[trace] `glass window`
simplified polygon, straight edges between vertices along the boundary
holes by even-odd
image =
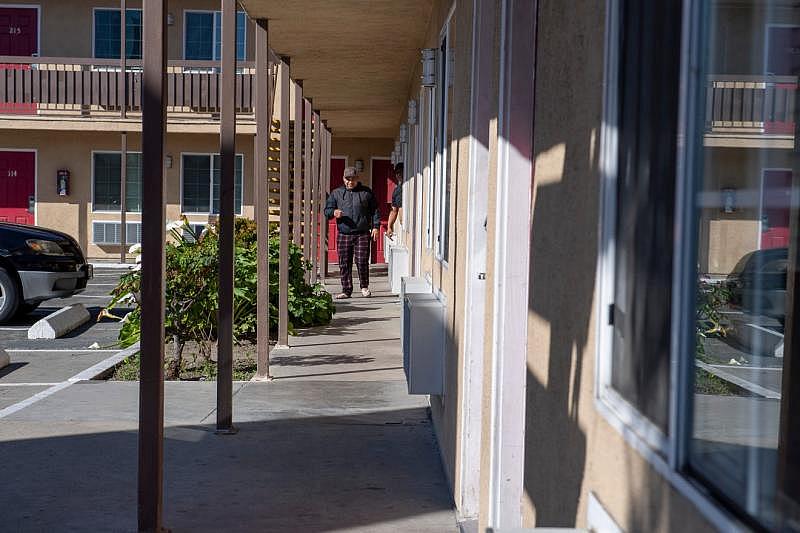
[[[437,87],[438,100],[437,107],[437,140],[438,158],[436,188],[438,204],[438,213],[437,256],[445,261],[448,261],[449,251],[450,205],[451,177],[455,170],[454,157],[458,156],[451,150],[453,139],[453,59],[455,36],[455,26],[448,23],[440,47],[438,56],[439,76]]]
[[[104,59],[119,59],[121,31],[120,33],[121,18],[119,9],[94,9],[94,57]],[[131,59],[142,59],[141,37],[142,33],[141,9],[126,9],[126,58]]]
[[[121,154],[117,152],[104,153],[93,153],[94,195],[93,200],[93,210],[98,211],[119,211],[121,207]],[[128,152],[127,156],[126,185],[126,212],[141,212],[141,207],[142,180],[141,175],[141,153]]]
[[[620,25],[625,33],[621,36],[618,80],[618,144],[615,235],[615,269],[613,302],[608,318],[613,327],[613,343],[609,384],[612,390],[640,413],[664,435],[668,434],[669,408],[672,265],[675,182],[675,157],[677,130],[680,33],[680,10],[668,2],[623,2]]]
[[[698,145],[696,215],[697,232],[696,315],[694,352],[689,354],[695,369],[688,462],[689,470],[739,513],[772,531],[800,531],[800,412],[796,412],[799,384],[797,338],[786,325],[796,320],[797,296],[790,282],[797,272],[798,164],[795,116],[800,68],[800,7],[796,4],[767,0],[744,0],[734,3],[718,1],[709,4],[709,17],[704,20],[700,60],[707,67],[700,98],[705,107]]]
[[[196,60],[215,61],[221,58],[221,12],[200,12],[186,11],[185,16],[185,59],[190,60]],[[247,18],[245,12],[237,12],[236,23],[236,48],[237,60],[242,61],[246,60],[246,24]]]
[[[220,159],[218,155],[197,155],[183,154],[182,159],[182,168],[183,196],[182,200],[183,212],[190,213],[219,213],[219,172]],[[237,154],[235,160],[235,177],[234,208],[236,214],[241,214],[242,206],[243,158],[242,154]]]

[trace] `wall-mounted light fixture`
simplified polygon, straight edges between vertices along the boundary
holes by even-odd
[[[173,166],[173,157],[170,155],[166,155],[165,158],[165,167],[169,169],[171,169]]]
[[[736,202],[736,189],[732,188],[725,188],[721,190],[722,196],[722,209],[724,213],[729,214],[734,213],[737,207]]]
[[[405,124],[401,124],[400,127],[399,133],[399,137],[400,143],[407,143],[408,141],[408,126]]]
[[[411,99],[408,103],[408,124],[413,125],[417,124],[417,104],[416,100]]]
[[[168,13],[166,19],[167,25],[169,26],[173,26],[175,23],[175,17],[173,13]]]
[[[422,86],[427,87],[434,87],[436,83],[436,55],[437,49],[433,48],[426,48],[421,51],[422,72],[421,81]]]
[[[364,171],[364,161],[361,159],[356,159],[354,164],[356,172],[360,173]]]

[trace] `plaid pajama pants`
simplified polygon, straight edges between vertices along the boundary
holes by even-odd
[[[338,233],[337,238],[337,246],[342,289],[345,294],[351,295],[353,290],[352,271],[352,264],[354,257],[358,272],[361,288],[369,287],[369,267],[371,235],[369,233],[361,234],[346,234]]]

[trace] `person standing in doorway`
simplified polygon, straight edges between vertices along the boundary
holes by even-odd
[[[398,163],[394,169],[394,177],[395,187],[392,194],[391,209],[388,220],[388,225],[386,233],[386,236],[393,240],[394,230],[394,224],[398,219],[402,225],[403,220],[402,211],[402,196],[403,174],[403,163]]]
[[[380,220],[375,197],[371,189],[361,184],[355,167],[346,167],[343,175],[344,185],[332,191],[326,202],[325,214],[328,219],[335,218],[337,223],[337,245],[342,291],[335,299],[350,299],[353,289],[352,272],[352,263],[354,258],[358,272],[362,296],[370,298],[369,275],[370,243],[377,240],[380,227]]]

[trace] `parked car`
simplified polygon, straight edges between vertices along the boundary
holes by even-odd
[[[88,264],[80,247],[74,239],[65,233],[39,227],[0,222],[0,324],[14,317],[31,312],[43,301],[54,298],[64,298],[83,291],[93,274],[92,266]]]
[[[730,302],[731,306],[752,314],[772,317],[783,323],[785,318],[788,257],[788,248],[780,248],[764,249],[751,252],[743,256],[726,279],[726,285],[730,292]]]

